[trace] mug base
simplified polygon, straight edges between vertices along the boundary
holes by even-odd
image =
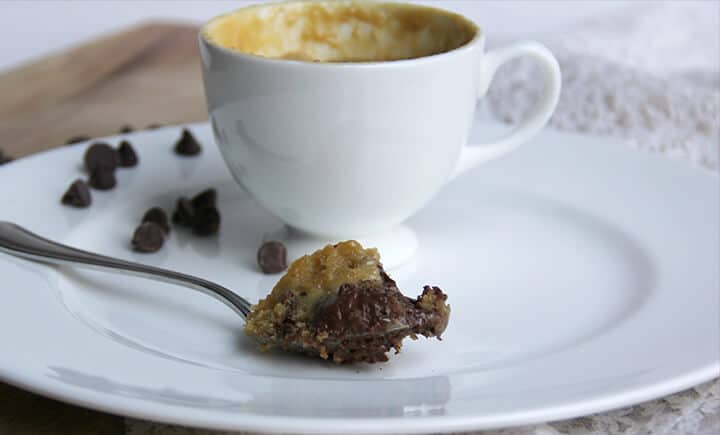
[[[352,237],[332,239],[306,233],[287,226],[264,234],[263,241],[279,241],[286,245],[288,258],[288,264],[300,257],[309,254],[329,244],[334,244],[346,240],[358,240],[365,248],[376,247],[380,254],[383,267],[387,270],[399,267],[411,259],[417,251],[419,243],[415,232],[406,226],[400,225],[388,231],[360,237]]]

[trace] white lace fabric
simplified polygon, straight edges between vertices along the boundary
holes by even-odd
[[[639,2],[615,16],[585,22],[572,31],[550,36],[544,40],[558,57],[563,74],[563,90],[557,110],[549,124],[556,129],[621,138],[630,146],[676,158],[685,158],[708,170],[719,170],[720,133],[720,3],[712,1],[696,2],[677,1],[664,3]],[[708,435],[720,433],[720,380],[716,379],[680,393],[618,410],[559,422],[482,432],[486,435],[627,434],[665,435],[676,434]],[[491,113],[501,121],[513,123],[523,119],[542,88],[533,64],[519,61],[502,69],[492,84],[486,103]],[[135,435],[166,434],[191,435],[215,435],[229,433],[178,427],[126,419],[127,434]]]
[[[546,41],[560,62],[563,78],[563,89],[558,107],[550,122],[551,127],[563,130],[619,137],[632,146],[674,157],[686,158],[709,169],[717,170],[719,157],[720,119],[720,37],[718,33],[720,6],[717,2],[677,2],[668,3],[639,3],[614,17],[584,23],[569,34],[553,35]],[[533,64],[519,61],[499,72],[489,91],[488,100],[491,111],[501,121],[513,123],[523,119],[542,86]]]

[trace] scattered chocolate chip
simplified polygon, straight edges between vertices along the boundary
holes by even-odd
[[[119,131],[122,134],[129,133],[134,131],[134,128],[130,125],[123,125]]]
[[[187,129],[183,129],[181,138],[176,142],[174,149],[177,154],[184,156],[194,156],[198,154],[202,151],[202,148],[190,131]]]
[[[0,151],[0,165],[13,161],[13,158],[10,157],[4,154],[4,153],[1,149]]]
[[[136,252],[150,253],[158,251],[164,245],[165,234],[162,228],[157,224],[153,222],[145,222],[139,225],[134,233],[132,240],[132,247]]]
[[[206,207],[215,207],[217,199],[217,192],[214,188],[210,188],[193,197],[191,201],[192,205],[195,209],[198,209]]]
[[[105,143],[93,143],[87,150],[84,157],[85,166],[88,172],[92,172],[96,169],[102,167],[106,169],[113,170],[117,168],[117,153],[111,146]]]
[[[217,192],[215,189],[211,188],[201,192],[192,198],[182,197],[177,200],[176,207],[173,213],[172,218],[173,223],[180,226],[190,227],[195,235],[202,236],[209,236],[217,233],[219,229],[221,220],[220,213],[216,206]]]
[[[155,124],[151,124],[146,127],[147,130],[152,130],[157,129],[162,127],[162,125],[161,124],[153,123]]]
[[[116,185],[116,180],[115,173],[114,169],[110,169],[104,166],[99,166],[91,171],[89,179],[89,185],[94,188],[100,190],[108,190],[113,189]]]
[[[182,197],[177,200],[176,208],[173,214],[172,219],[173,223],[181,226],[192,227],[194,220],[194,208],[190,200],[186,197]]]
[[[287,267],[287,251],[285,246],[283,243],[276,241],[270,241],[262,244],[257,253],[257,261],[260,268],[265,274],[273,274],[283,272]]]
[[[119,145],[117,149],[117,162],[120,167],[132,167],[138,165],[138,158],[136,153],[134,149],[131,144],[127,140],[123,140]]]
[[[214,207],[205,207],[193,210],[195,211],[192,227],[193,233],[199,236],[210,236],[215,234],[218,232],[220,224],[220,215],[218,209]]]
[[[72,183],[64,194],[61,199],[62,204],[80,208],[87,208],[91,203],[91,195],[87,183],[81,179],[77,179]]]
[[[143,217],[142,220],[143,223],[147,222],[151,222],[156,224],[162,228],[166,234],[170,234],[170,228],[167,215],[164,210],[158,207],[153,207],[146,212]]]
[[[71,145],[90,140],[92,138],[85,136],[80,136],[75,136],[67,140],[65,144],[67,145]]]

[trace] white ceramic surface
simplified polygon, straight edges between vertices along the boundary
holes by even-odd
[[[341,367],[297,356],[259,353],[241,334],[239,319],[222,304],[191,291],[159,283],[71,269],[53,269],[0,254],[3,301],[0,306],[0,379],[61,400],[116,413],[167,422],[225,429],[305,433],[395,433],[461,431],[566,418],[623,406],[677,391],[720,375],[718,177],[682,162],[636,152],[610,140],[543,131],[530,145],[452,182],[407,224],[422,236],[419,252],[410,263],[391,272],[407,294],[417,293],[424,283],[442,285],[454,310],[443,341],[412,341],[386,364]],[[281,225],[236,186],[211,141],[210,128],[201,124],[193,129],[207,146],[199,159],[178,159],[170,149],[180,130],[172,128],[129,135],[140,153],[140,167],[119,172],[117,190],[94,193],[94,205],[85,211],[60,206],[59,199],[68,182],[79,176],[83,146],[68,147],[0,166],[0,219],[17,221],[37,233],[86,249],[196,274],[229,286],[253,301],[262,296],[278,278],[257,273],[253,259],[262,234]],[[169,210],[177,196],[199,191],[209,186],[219,187],[223,224],[219,238],[197,239],[175,228],[164,250],[154,255],[134,254],[129,248],[130,234],[146,208],[158,204]],[[499,129],[484,126],[477,133],[497,133]]]
[[[321,63],[271,59],[232,51],[210,42],[201,35],[200,43],[208,107],[216,139],[231,171],[242,186],[267,210],[302,234],[308,234],[325,240],[370,237],[377,241],[383,233],[390,233],[395,242],[402,239],[395,228],[420,209],[455,175],[514,149],[538,132],[547,122],[557,103],[561,85],[559,66],[550,52],[539,43],[527,42],[484,53],[485,35],[480,29],[469,43],[446,53],[401,61],[350,63]],[[536,61],[545,79],[546,88],[531,116],[507,137],[482,147],[468,148],[466,144],[473,122],[477,98],[485,95],[495,71],[503,64],[517,57],[530,57]],[[306,3],[296,2],[281,6],[290,9],[303,8]],[[388,248],[398,252],[409,252],[413,250]],[[401,264],[393,257],[391,264]]]

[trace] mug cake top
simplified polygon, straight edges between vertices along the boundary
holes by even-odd
[[[320,62],[370,62],[399,60],[423,57],[450,51],[469,43],[479,32],[477,26],[460,15],[439,9],[417,5],[398,3],[348,1],[297,1],[292,2],[253,6],[237,10],[216,18],[207,25],[203,33],[208,40],[226,48],[240,52],[270,58]]]

